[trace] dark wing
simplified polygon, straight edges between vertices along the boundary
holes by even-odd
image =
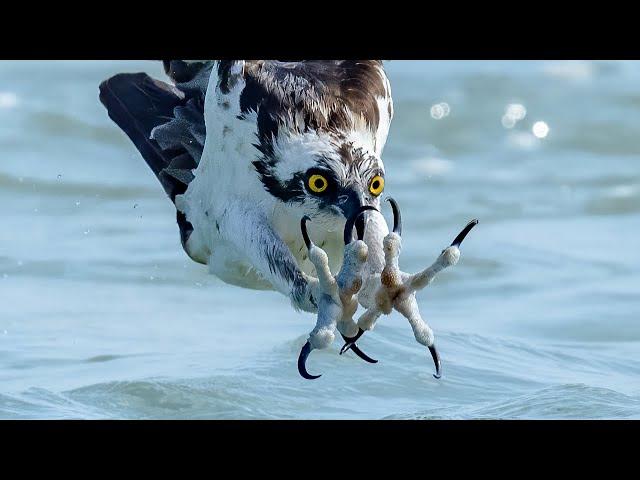
[[[196,168],[202,154],[206,134],[203,111],[205,95],[212,62],[198,62],[164,61],[165,71],[175,81],[175,86],[152,78],[143,73],[118,74],[100,84],[100,100],[107,109],[109,116],[130,138],[159,180],[170,199],[175,202],[175,196],[184,193],[193,176],[191,171]],[[193,229],[182,212],[176,212],[183,246]]]

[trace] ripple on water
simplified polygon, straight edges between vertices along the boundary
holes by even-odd
[[[182,418],[192,419],[277,418],[261,408],[261,400],[257,391],[248,389],[242,380],[232,376],[218,376],[203,380],[168,381],[164,380],[120,381],[93,385],[66,392],[65,396],[76,402],[98,408],[114,416],[125,418],[152,418],[159,419]]]
[[[595,196],[587,202],[585,209],[587,213],[600,215],[623,214],[640,212],[640,186],[629,184],[617,185],[608,189],[603,193]]]
[[[478,419],[602,419],[633,418],[637,417],[640,406],[640,397],[627,395],[605,388],[592,387],[582,384],[564,384],[553,386],[515,397],[485,404],[479,407],[474,405],[459,409],[455,411],[450,408],[438,408],[425,412],[419,412],[389,416],[388,419],[442,419],[455,418]]]

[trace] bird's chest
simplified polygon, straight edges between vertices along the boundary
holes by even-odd
[[[295,259],[299,267],[303,272],[316,276],[315,268],[308,258],[308,252],[302,236],[300,223],[305,211],[275,205],[271,217],[271,225],[280,239],[284,242]],[[307,225],[310,238],[313,243],[324,250],[329,260],[329,267],[332,273],[337,274],[342,264],[344,249],[342,230],[345,226],[339,222],[314,218]]]
[[[338,273],[342,265],[344,246],[341,236],[330,232],[319,233],[314,236],[310,231],[310,236],[315,244],[324,250],[328,257],[329,261],[329,267],[334,276]],[[293,235],[283,237],[287,246],[296,260],[299,267],[302,271],[313,276],[317,276],[315,268],[310,261],[308,257],[308,252],[300,233],[298,237]]]

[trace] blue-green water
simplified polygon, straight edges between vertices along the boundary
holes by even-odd
[[[161,66],[153,62],[0,62],[0,418],[640,418],[640,62],[387,62],[386,66],[393,88],[396,115],[384,155],[387,174],[386,191],[402,204],[405,227],[401,268],[412,272],[430,263],[470,218],[481,219],[464,244],[460,264],[445,272],[419,296],[422,313],[434,328],[444,365],[444,377],[437,382],[429,356],[414,340],[410,328],[398,313],[385,318],[359,344],[381,363],[371,366],[350,355],[338,356],[339,341],[329,351],[313,352],[309,370],[325,374],[312,383],[298,377],[295,357],[315,321],[312,315],[293,312],[287,300],[276,293],[247,291],[223,284],[187,258],[180,245],[173,207],[133,146],[107,117],[96,96],[99,81],[119,71],[146,71],[162,78]]]

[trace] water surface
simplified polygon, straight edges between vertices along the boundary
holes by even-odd
[[[430,263],[471,217],[481,221],[465,241],[459,265],[445,272],[419,296],[421,311],[435,330],[444,366],[444,378],[435,381],[428,352],[415,342],[407,322],[397,314],[386,317],[359,344],[381,363],[369,366],[350,354],[338,357],[339,341],[328,351],[314,352],[308,369],[325,375],[313,383],[299,378],[295,358],[315,320],[311,315],[293,312],[285,298],[273,292],[254,292],[226,285],[192,262],[181,249],[173,206],[129,139],[112,124],[97,98],[99,81],[121,71],[145,71],[162,78],[161,65],[149,62],[4,62],[0,62],[0,333],[0,418],[357,418],[640,418],[640,96],[640,62],[417,62],[393,61],[386,64],[394,95],[396,115],[384,155],[387,191],[402,204],[405,229],[401,268],[412,272]]]

